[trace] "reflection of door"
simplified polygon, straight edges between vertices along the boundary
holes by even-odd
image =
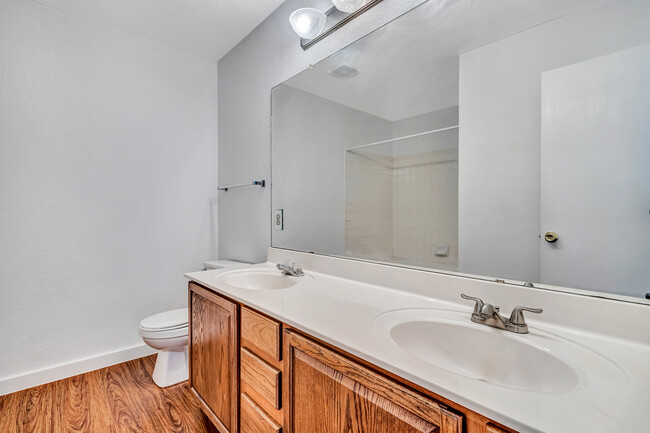
[[[650,44],[543,73],[542,78],[541,218],[541,281],[549,284],[625,294],[640,297],[650,290]],[[560,241],[552,244],[543,241],[544,232],[557,232]]]

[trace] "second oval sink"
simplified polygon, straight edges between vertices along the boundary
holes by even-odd
[[[285,275],[278,271],[262,269],[243,269],[227,272],[219,275],[218,280],[219,282],[236,288],[250,290],[271,290],[291,288],[297,284],[303,279],[311,278],[305,275],[301,277],[294,277]]]
[[[578,375],[568,365],[541,348],[502,336],[488,329],[484,330],[449,323],[430,321],[417,321],[404,323],[396,326],[391,330],[391,336],[396,343],[417,357],[449,370],[455,371],[464,375],[498,385],[519,389],[549,392],[568,390],[578,385]],[[427,336],[426,341],[422,341],[423,334]]]
[[[456,311],[428,309],[389,311],[375,318],[374,324],[382,330],[382,334],[410,355],[427,363],[466,377],[509,388],[537,392],[566,392],[578,386],[586,375],[580,366],[586,365],[600,373],[605,372],[614,377],[620,373],[617,367],[595,353],[567,340],[536,329],[529,334],[520,335],[472,323],[468,314]],[[566,359],[576,361],[570,363]]]

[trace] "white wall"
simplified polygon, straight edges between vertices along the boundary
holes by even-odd
[[[284,210],[284,231],[273,231],[273,242],[276,247],[341,255],[345,253],[345,154],[344,149],[391,138],[392,132],[392,122],[336,103],[288,86],[280,85],[273,90],[273,137],[274,143],[273,162],[273,206]]]
[[[540,246],[541,76],[542,72],[621,50],[650,40],[650,3],[646,0],[610,0],[580,12],[572,14],[461,55],[460,61],[459,226],[459,271],[469,273],[529,281],[540,281]]]
[[[23,0],[3,0],[0,4],[0,392],[8,377],[142,344],[137,323],[149,314],[186,305],[186,282],[181,274],[199,268],[202,261],[216,257],[215,215],[210,205],[216,182],[216,63]],[[9,381],[15,388],[30,382]]]
[[[288,17],[294,9],[319,4],[314,0],[288,0],[219,62],[219,180],[220,184],[247,182],[261,178],[270,179],[271,164],[270,101],[271,89],[306,68],[419,4],[424,0],[385,1],[376,6],[307,51],[303,51],[295,34],[288,23]],[[271,237],[271,201],[269,188],[247,188],[219,194],[219,244],[221,257],[253,262],[264,261]]]

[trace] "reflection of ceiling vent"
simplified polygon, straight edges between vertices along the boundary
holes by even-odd
[[[358,75],[360,71],[350,66],[344,64],[334,69],[329,71],[328,74],[340,79],[348,79]]]

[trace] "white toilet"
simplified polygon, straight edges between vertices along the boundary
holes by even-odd
[[[188,380],[189,376],[188,331],[188,308],[182,308],[153,315],[146,318],[140,322],[139,332],[145,343],[155,349],[159,350],[153,374],[153,380],[161,389]],[[205,269],[240,268],[250,266],[249,264],[225,260],[204,263]]]
[[[182,308],[153,315],[146,318],[140,322],[139,332],[145,343],[155,349],[159,350],[153,374],[153,381],[161,388],[170,386],[187,380],[189,375],[188,348],[188,308]]]

